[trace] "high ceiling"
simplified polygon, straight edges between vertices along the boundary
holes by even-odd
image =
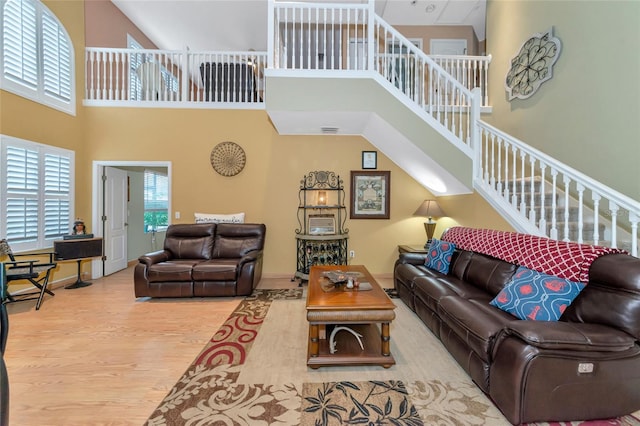
[[[227,50],[246,51],[250,49],[264,52],[267,48],[267,12],[268,0],[111,0],[123,13],[161,49],[179,50],[187,47],[191,50]],[[485,22],[486,0],[377,0],[375,6],[376,14],[392,25],[466,25],[473,26],[479,40],[485,40]],[[367,3],[367,0],[324,0],[315,2],[328,3]]]

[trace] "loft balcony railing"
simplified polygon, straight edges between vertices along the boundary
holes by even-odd
[[[266,52],[200,52],[136,49],[98,48],[86,48],[85,55],[85,105],[102,106],[141,106],[207,108],[214,104],[224,108],[264,108],[264,79],[262,73],[266,64]]]
[[[321,71],[373,72],[379,74],[416,102],[442,112],[445,105],[459,107],[467,102],[462,99],[464,90],[468,97],[472,88],[480,87],[482,107],[488,108],[488,68],[492,57],[472,56],[435,56],[431,59],[373,13],[373,4],[328,4],[270,2],[270,27],[269,48],[273,54],[268,58],[267,52],[201,52],[136,49],[86,48],[85,105],[127,105],[143,106],[223,108],[261,108],[267,93],[264,83],[264,70]],[[445,85],[453,85],[452,90],[444,89]],[[452,78],[455,83],[446,82]]]

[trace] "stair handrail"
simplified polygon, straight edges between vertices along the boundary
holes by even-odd
[[[629,217],[632,255],[637,256],[638,250],[638,223],[640,219],[640,202],[637,201],[569,166],[512,136],[481,120],[477,120],[480,134],[475,160],[482,166],[475,168],[474,184],[490,190],[497,196],[516,207],[516,212],[532,222],[546,235],[546,222],[544,218],[536,219],[534,211],[533,179],[546,177],[546,167],[550,169],[549,175],[552,179],[550,184],[556,187],[551,189],[555,194],[560,191],[565,192],[565,197],[569,197],[569,183],[574,182],[579,194],[579,209],[590,208],[600,215],[599,206],[602,198],[609,202],[608,211],[611,216],[611,247],[617,247],[617,216],[620,210],[627,210]],[[515,183],[509,173],[515,175],[516,156],[520,156],[519,177],[529,179],[532,191],[526,194],[531,200],[520,200],[522,205],[518,210],[517,201],[514,197],[514,188],[509,189],[509,181],[513,187]],[[593,205],[589,206],[582,198],[585,191],[591,192]],[[510,148],[514,165],[510,171],[507,157],[503,162],[501,156],[508,157]],[[599,234],[594,226],[594,243],[598,243]],[[533,171],[536,161],[540,166],[539,170]],[[556,180],[558,175],[562,175],[562,183]],[[518,185],[522,185],[522,189],[526,189],[523,182],[518,181]],[[558,235],[547,235],[556,239]],[[596,226],[598,219],[594,215]],[[525,172],[528,167],[531,173]],[[524,190],[520,198],[524,198]],[[582,242],[580,234],[578,242]],[[525,156],[529,158],[527,163]],[[528,201],[532,204],[526,205]]]
[[[479,119],[481,98],[452,76],[432,58],[421,50],[394,28],[378,16],[374,14],[374,40],[384,40],[387,44],[375,54],[374,70],[393,86],[400,91],[418,106],[421,111],[425,112],[440,125],[440,131],[448,134],[461,143],[463,152],[472,155],[472,151],[475,144],[475,121]],[[391,55],[403,54],[415,61],[413,68],[415,76],[419,76],[415,81],[415,85],[397,85],[389,74],[389,70],[393,68],[393,64],[389,66],[387,46],[397,44],[400,53],[391,52]],[[422,85],[424,86],[422,90],[415,90]],[[464,149],[464,145],[472,150]],[[457,142],[449,138],[453,143]]]

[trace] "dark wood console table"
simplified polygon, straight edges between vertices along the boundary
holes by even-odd
[[[91,282],[81,280],[81,260],[103,256],[103,238],[83,238],[81,239],[57,240],[54,243],[55,260],[60,261],[77,261],[77,279],[75,283],[65,286],[65,289],[72,289],[89,286]]]

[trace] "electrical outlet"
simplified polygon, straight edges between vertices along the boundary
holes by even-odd
[[[354,258],[355,256],[355,252],[354,250],[350,250],[349,255],[350,258]]]

